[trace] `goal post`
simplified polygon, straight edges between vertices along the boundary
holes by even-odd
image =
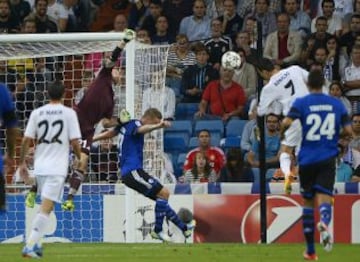
[[[3,35],[0,39],[0,79],[11,87],[15,101],[17,113],[20,117],[21,129],[25,127],[29,116],[32,110],[46,103],[46,85],[55,79],[57,75],[61,75],[66,88],[65,104],[73,107],[75,99],[83,88],[84,80],[91,81],[96,74],[95,68],[87,68],[86,64],[96,64],[95,58],[91,54],[100,54],[113,50],[125,34],[108,32],[110,33],[74,33],[52,34],[27,34]],[[143,103],[143,91],[154,86],[160,86],[164,90],[167,61],[169,46],[145,45],[134,40],[128,43],[116,67],[120,69],[120,81],[113,85],[116,107],[114,116],[118,115],[119,110],[126,107],[133,118],[140,118],[144,110]],[[119,192],[111,185],[100,192],[92,189],[91,185],[95,183],[108,184],[103,176],[103,181],[99,181],[101,176],[114,172],[119,175],[118,167],[116,162],[116,171],[111,166],[110,161],[110,149],[105,149],[106,161],[99,157],[98,170],[93,169],[94,160],[92,156],[98,152],[90,154],[88,185],[84,184],[91,194],[98,194],[96,200],[92,200],[90,196],[84,196],[84,190],[80,190],[78,201],[85,199],[91,200],[87,207],[95,203],[97,207],[103,203],[103,195],[112,194],[123,194],[123,191]],[[163,170],[163,131],[158,129],[145,137],[144,154],[144,169],[152,175],[160,177]],[[135,225],[138,214],[136,210],[140,204],[142,198],[131,190],[126,190],[126,221],[118,222],[126,225],[125,233],[127,242],[138,242],[143,241],[137,234]],[[16,203],[23,195],[18,196],[19,192],[23,193],[24,187],[14,183],[13,175],[17,167],[13,167],[12,173],[7,174],[8,195],[13,203],[8,203],[8,207],[18,210],[10,210],[12,219],[28,219],[23,217],[27,212],[21,203]],[[164,109],[163,96],[158,96],[150,105],[156,107],[163,113]],[[90,230],[101,222],[95,221],[97,218],[88,218]],[[62,227],[68,223],[62,214],[56,223]],[[87,235],[79,238],[91,241],[97,241],[101,238],[92,238]],[[0,150],[4,150],[5,138],[1,134]],[[89,70],[95,73],[91,76],[85,76],[84,72]],[[19,156],[19,140],[17,146],[16,157]],[[62,66],[56,67],[59,59]]]

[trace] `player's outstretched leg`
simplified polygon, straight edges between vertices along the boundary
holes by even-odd
[[[167,200],[166,200],[159,198],[157,200],[156,198],[155,211],[155,225],[154,229],[150,234],[153,239],[157,239],[162,241],[165,242],[170,242],[171,240],[167,235],[167,234],[163,232],[163,221],[165,216]]]
[[[75,205],[73,201],[74,195],[75,195],[84,179],[84,174],[81,170],[77,169],[75,169],[72,173],[69,180],[70,188],[69,193],[67,197],[67,199],[62,205],[62,209],[66,211],[72,211],[75,209]]]

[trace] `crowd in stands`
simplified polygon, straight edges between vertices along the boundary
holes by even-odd
[[[114,19],[114,32],[123,32],[127,27],[137,31],[137,40],[147,44],[170,45],[166,74],[166,92],[160,91],[161,86],[152,86],[144,91],[143,110],[156,104],[159,98],[165,101],[164,117],[181,123],[186,132],[171,129],[164,132],[164,145],[169,157],[165,157],[179,183],[217,182],[255,182],[259,181],[258,140],[256,120],[256,104],[258,77],[255,68],[251,63],[252,57],[262,55],[270,59],[276,66],[283,68],[293,65],[299,65],[308,70],[315,68],[322,70],[326,81],[325,88],[331,96],[338,97],[344,104],[352,118],[354,137],[343,137],[339,145],[338,182],[360,181],[360,0],[211,0],[120,0],[113,5],[113,9],[128,9],[127,14],[118,14]],[[0,32],[5,33],[43,33],[88,31],[94,18],[94,6],[103,4],[102,0],[58,0],[0,0]],[[20,121],[25,121],[32,110],[45,102],[44,85],[33,83],[44,83],[58,77],[53,72],[61,70],[61,62],[55,63],[47,58],[0,62],[0,81],[7,83],[15,98]],[[266,177],[268,181],[282,181],[282,175],[278,173],[280,140],[279,134],[280,112],[266,116]],[[106,54],[94,53],[87,56],[84,73],[81,91],[77,94],[75,104],[85,94],[88,83],[97,73]],[[124,61],[123,57],[113,74],[114,86],[118,86],[117,106],[124,104]],[[230,50],[237,52],[243,60],[241,66],[234,70],[227,70],[221,67],[221,55]],[[102,174],[103,167],[95,163],[104,157],[94,157],[93,169],[99,174],[98,179],[115,182],[114,174]],[[94,146],[92,151],[101,154],[112,148],[111,142]],[[213,133],[208,122],[221,123],[221,131]],[[197,121],[207,123],[205,128],[196,129]],[[152,78],[160,77],[161,72],[155,72]],[[106,161],[114,161],[111,154]],[[175,145],[183,145],[180,149]]]

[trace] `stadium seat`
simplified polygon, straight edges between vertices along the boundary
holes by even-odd
[[[195,148],[198,147],[199,143],[198,141],[198,137],[191,137],[189,141],[188,148],[190,150]],[[211,136],[211,146],[215,146],[219,147],[220,145],[220,141],[221,139],[219,135],[215,134]]]
[[[244,127],[248,121],[249,120],[233,119],[231,120],[229,120],[225,127],[226,132],[225,136],[228,137],[241,137]]]
[[[176,105],[175,116],[176,119],[179,120],[191,120],[194,118],[194,114],[198,111],[199,104],[197,103],[180,103]]]
[[[209,130],[212,136],[213,137],[215,133],[219,134],[220,138],[223,137],[224,133],[224,125],[222,120],[198,120],[195,122],[194,131],[194,135],[197,135],[199,131],[205,129]]]
[[[183,137],[179,136],[173,136],[175,137],[169,136],[171,137],[164,136],[164,151],[168,153],[174,154],[185,153],[187,149],[187,145]]]
[[[240,148],[241,138],[238,136],[232,136],[230,137],[226,137],[224,140],[224,144],[222,146],[225,150],[226,151],[228,149],[233,147]]]
[[[188,120],[180,120],[178,121],[172,121],[171,125],[172,126],[164,130],[164,136],[169,137],[182,136],[184,139],[186,144],[188,143],[189,139],[192,135],[192,122]]]

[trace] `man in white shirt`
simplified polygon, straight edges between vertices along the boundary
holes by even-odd
[[[73,109],[66,107],[62,104],[62,99],[65,89],[62,83],[56,82],[48,86],[48,93],[50,100],[49,104],[43,106],[33,111],[30,116],[25,132],[21,147],[19,172],[26,184],[30,183],[26,162],[26,157],[30,144],[34,141],[36,145],[34,160],[34,172],[39,192],[41,196],[41,205],[39,211],[33,221],[30,235],[27,240],[22,252],[23,257],[38,258],[42,257],[42,250],[40,242],[46,228],[49,222],[49,216],[54,207],[54,202],[60,203],[62,199],[63,189],[68,170],[69,162],[69,154],[71,146],[78,159],[80,158],[80,147],[79,140],[81,136],[79,124],[76,113]]]
[[[346,97],[348,97],[351,102],[355,101],[360,95],[360,45],[355,44],[352,49],[351,54],[351,61],[352,61],[351,65],[345,68],[342,83],[344,88],[346,92]]]
[[[323,16],[327,18],[327,26],[328,24],[327,32],[338,37],[340,37],[342,30],[342,19],[339,15],[334,14],[335,8],[334,0],[324,0],[322,1],[321,2],[321,6],[323,14]],[[312,33],[316,32],[316,27],[315,27],[317,19],[320,16],[316,16],[318,17],[312,19],[311,26],[311,31]]]

